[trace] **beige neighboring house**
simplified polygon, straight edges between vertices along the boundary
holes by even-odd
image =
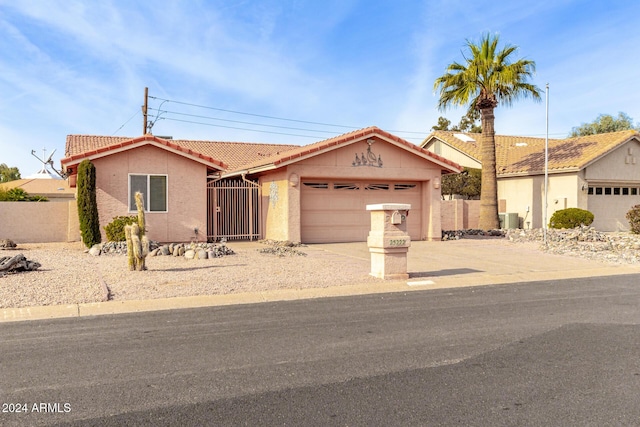
[[[7,190],[14,188],[21,188],[31,196],[37,195],[46,197],[51,202],[67,202],[74,199],[75,195],[75,190],[69,186],[68,181],[57,178],[43,170],[24,179],[15,180],[4,183],[0,183],[0,188]]]
[[[632,130],[573,138],[548,140],[548,201],[547,220],[557,210],[573,207],[589,210],[594,214],[594,227],[602,231],[620,231],[630,229],[625,215],[632,206],[640,203],[640,134]],[[545,138],[537,138],[496,135],[496,145],[498,192],[502,212],[517,214],[520,228],[542,228],[544,210]],[[452,160],[466,167],[480,168],[480,135],[446,131],[435,131],[424,140],[421,147]]]
[[[20,188],[32,196],[38,195],[47,197],[47,202],[40,201],[36,202],[25,201],[19,202],[0,202],[0,238],[13,239],[17,244],[28,243],[57,242],[76,241],[80,238],[78,227],[77,208],[75,197],[75,189],[70,187],[67,181],[55,177],[43,168],[43,170],[25,179],[16,180],[0,184],[0,187],[5,189]]]
[[[176,140],[149,135],[136,138],[72,135],[67,136],[65,158],[61,160],[63,170],[69,174],[70,186],[75,187],[79,162],[89,158],[96,167],[97,198],[101,229],[115,217],[135,213],[133,195],[136,190],[144,193],[149,237],[157,242],[230,239],[266,239],[300,241],[307,243],[365,241],[370,227],[370,213],[366,211],[366,204],[385,203],[408,203],[412,205],[408,223],[412,240],[441,239],[440,218],[440,178],[442,174],[460,172],[461,166],[374,126],[305,146]]]

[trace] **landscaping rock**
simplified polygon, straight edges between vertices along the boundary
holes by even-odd
[[[288,256],[305,256],[308,254],[293,248],[303,246],[300,242],[281,241],[267,240],[261,240],[260,243],[267,245],[269,247],[258,249],[260,253],[276,255],[281,257]]]
[[[9,239],[0,239],[0,249],[13,249],[17,247],[17,244],[13,241]]]
[[[159,243],[151,241],[149,245],[150,249],[148,257],[163,256],[167,256],[184,257],[190,259],[208,259],[235,254],[235,252],[229,248],[223,242],[218,244],[201,242],[188,244],[182,243],[172,243],[160,245]],[[105,255],[126,255],[127,251],[126,242],[108,242],[103,244],[99,244],[91,248],[88,252],[94,256]]]
[[[591,259],[617,263],[640,263],[640,236],[629,232],[601,232],[590,226],[582,226],[572,229],[546,229],[546,246],[544,242],[544,229],[516,229],[484,231],[479,230],[442,231],[442,241],[457,240],[461,238],[488,238],[503,237],[514,243],[534,242],[540,244],[540,249],[546,252],[557,254],[563,254]]]
[[[30,261],[26,259],[23,254],[18,254],[14,256],[0,257],[0,275],[28,271],[34,271],[41,267],[40,263],[34,261]]]
[[[526,230],[508,230],[506,237],[510,241],[515,243],[522,242],[535,242],[540,244],[540,248],[548,253],[564,254],[597,260],[619,263],[640,263],[640,236],[626,232],[601,232],[592,227],[586,226],[581,226],[574,229],[547,229],[547,245],[544,244],[544,230],[540,229]]]
[[[466,230],[442,231],[442,241],[453,240],[458,240],[461,238],[485,238],[504,237],[507,230],[488,230],[488,231],[476,229],[470,229]]]
[[[184,252],[184,258],[187,259],[194,259],[196,255],[196,254],[195,250],[191,249],[189,249]]]
[[[102,246],[101,244],[97,244],[93,246],[88,250],[88,253],[93,256],[97,256],[101,255],[102,251]]]

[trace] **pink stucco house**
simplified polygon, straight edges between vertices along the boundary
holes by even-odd
[[[387,203],[408,203],[412,205],[408,225],[412,240],[439,240],[441,235],[440,222],[440,178],[443,173],[456,173],[462,169],[459,165],[376,127],[370,127],[304,146],[176,140],[147,135],[135,138],[71,135],[67,137],[65,158],[60,161],[71,186],[75,186],[78,164],[85,159],[91,160],[96,168],[97,199],[101,228],[117,216],[134,214],[133,194],[137,191],[144,193],[149,238],[161,242],[228,239],[265,239],[300,241],[307,243],[365,241],[370,225],[366,204]]]

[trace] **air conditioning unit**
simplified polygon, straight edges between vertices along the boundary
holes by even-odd
[[[500,227],[502,229],[515,229],[519,228],[519,217],[517,213],[499,213]]]

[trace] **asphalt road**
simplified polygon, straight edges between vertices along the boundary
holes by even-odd
[[[0,324],[0,425],[244,425],[317,425],[356,426],[360,425],[571,426],[640,425],[640,275],[413,292],[107,316]]]

